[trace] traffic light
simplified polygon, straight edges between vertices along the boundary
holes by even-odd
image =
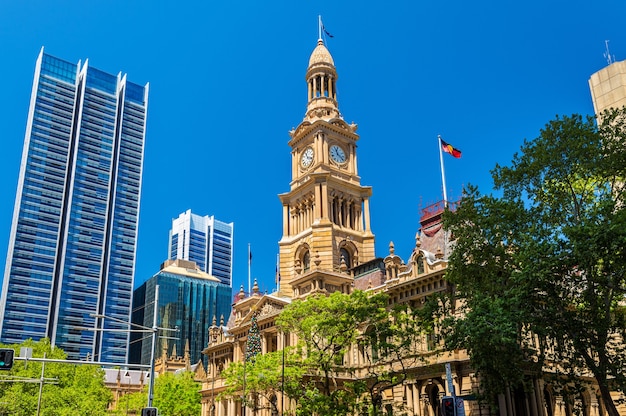
[[[12,349],[0,349],[0,370],[9,370],[11,369],[13,365],[14,355],[14,350]]]
[[[442,416],[456,416],[456,410],[455,401],[453,397],[446,396],[448,397],[442,397],[441,408]]]
[[[143,408],[142,411],[141,416],[158,416],[158,413],[157,408],[153,407],[146,407],[148,408]]]

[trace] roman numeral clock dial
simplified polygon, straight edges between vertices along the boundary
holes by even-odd
[[[306,169],[312,165],[314,158],[314,152],[312,148],[311,147],[307,147],[302,154],[301,159],[301,166]]]

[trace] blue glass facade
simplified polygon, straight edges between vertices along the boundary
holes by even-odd
[[[169,240],[169,260],[180,259],[194,261],[200,269],[216,277],[223,283],[232,286],[233,242],[233,223],[225,223],[215,219],[214,216],[200,216],[188,210],[172,220],[172,227]]]
[[[67,352],[70,358],[83,359],[90,356],[99,361],[126,363],[128,333],[107,331],[95,332],[80,328],[128,329],[127,325],[94,318],[93,314],[103,314],[128,322],[130,317],[147,107],[148,87],[129,83],[124,76],[114,76],[85,65],[69,63],[46,54],[42,51],[37,62],[4,279],[2,292],[0,342],[19,343],[26,339],[49,337],[54,344]]]
[[[198,270],[195,274],[188,268],[173,268],[167,266],[135,290],[133,300],[133,323],[148,327],[153,326],[155,287],[159,286],[157,326],[164,328],[179,328],[178,333],[164,333],[168,338],[159,337],[155,355],[160,356],[164,350],[171,356],[175,346],[177,355],[183,356],[188,345],[190,360],[192,364],[207,359],[201,353],[208,343],[208,329],[212,324],[214,316],[219,323],[221,315],[227,320],[231,311],[232,288],[215,280],[211,280],[209,275]],[[130,363],[149,364],[151,353],[151,339],[141,340],[139,335],[134,335],[130,347]]]

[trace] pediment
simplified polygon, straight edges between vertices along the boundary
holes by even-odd
[[[257,314],[257,320],[261,320],[275,316],[276,316],[283,310],[285,306],[289,304],[291,300],[269,295],[261,296],[256,303],[250,306],[241,320],[238,324],[238,326],[243,327],[249,325],[252,318],[253,314]]]
[[[306,120],[304,121],[294,129],[289,132],[292,142],[289,143],[292,145],[307,135],[320,125],[341,135],[349,138],[355,141],[359,139],[356,131],[359,125],[346,123],[342,118],[333,118],[328,120],[317,120],[313,122]]]

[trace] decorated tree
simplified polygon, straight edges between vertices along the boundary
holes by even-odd
[[[250,361],[253,362],[258,354],[260,354],[262,350],[261,347],[261,338],[259,329],[257,319],[256,313],[254,313],[251,319],[251,326],[248,335],[246,347],[246,352],[245,357],[246,361]]]

